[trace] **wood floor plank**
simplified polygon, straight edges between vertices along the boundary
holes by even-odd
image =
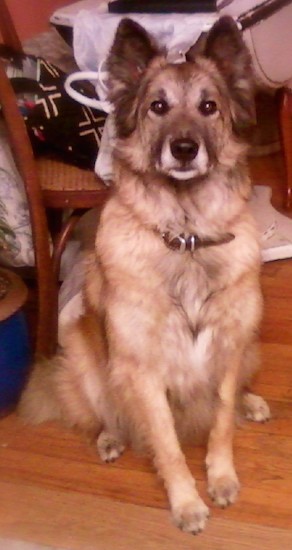
[[[59,490],[79,491],[84,495],[104,496],[115,501],[158,508],[167,508],[167,503],[164,490],[153,469],[149,460],[134,456],[133,451],[129,451],[114,465],[103,465],[94,451],[76,435],[57,426],[26,427],[24,432],[22,423],[17,418],[9,417],[2,422],[2,433],[0,432],[0,479],[13,485],[26,484],[46,490]],[[291,427],[292,411],[288,403],[285,410],[283,403],[278,403],[279,416],[265,425],[245,423],[237,430],[235,442],[235,455],[238,472],[243,486],[239,503],[224,512],[226,519],[235,519],[240,515],[241,521],[277,527],[286,527],[290,525],[292,514],[292,502],[291,498],[292,478],[291,460],[292,452]],[[207,500],[206,476],[204,466],[205,448],[194,448],[189,446],[184,448],[189,466],[198,483],[198,487],[203,497]],[[3,438],[4,424],[14,428],[14,438],[10,430],[10,438]],[[287,417],[290,421],[282,431],[281,421]],[[212,513],[216,516],[218,512],[215,508]]]
[[[180,532],[169,522],[169,517],[165,511],[136,505],[115,502],[109,499],[80,494],[79,492],[54,491],[23,485],[16,485],[0,482],[0,489],[2,497],[0,501],[0,531],[3,536],[21,539],[74,550],[128,550],[136,548],[143,550],[189,550],[193,548],[197,550],[261,550],[273,550],[292,547],[292,532],[286,529],[270,528],[216,518],[210,521],[206,531],[198,537],[193,538],[189,535]]]

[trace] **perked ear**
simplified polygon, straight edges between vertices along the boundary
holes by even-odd
[[[224,16],[216,22],[209,32],[206,41],[204,55],[214,61],[225,80],[231,96],[232,106],[232,113],[235,127],[239,130],[255,123],[254,84],[251,57],[235,22],[231,17]]]
[[[115,108],[117,129],[119,135],[125,137],[131,133],[134,128],[135,122],[134,111],[135,113],[135,100],[137,92],[141,79],[151,60],[160,53],[153,40],[148,34],[144,28],[131,19],[125,18],[120,23],[116,32],[115,38],[107,60],[107,68],[109,75],[108,83],[109,91],[109,99],[113,104]]]

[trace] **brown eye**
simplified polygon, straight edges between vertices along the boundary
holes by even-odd
[[[199,109],[201,113],[205,116],[208,116],[213,114],[217,112],[217,105],[215,101],[209,100],[207,101],[202,101],[199,106]]]
[[[153,101],[150,106],[151,111],[158,115],[162,115],[166,114],[169,110],[169,107],[166,101],[164,100],[155,100],[157,101]]]

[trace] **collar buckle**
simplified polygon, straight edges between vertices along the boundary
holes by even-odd
[[[229,233],[223,235],[221,239],[215,240],[208,238],[204,239],[200,239],[197,235],[191,234],[187,236],[183,233],[171,238],[170,232],[166,232],[162,233],[162,237],[165,244],[168,248],[179,253],[183,253],[187,251],[192,253],[198,249],[213,246],[224,244],[228,243],[236,237],[233,234]]]

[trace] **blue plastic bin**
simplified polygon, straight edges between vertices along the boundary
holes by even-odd
[[[31,354],[27,324],[25,316],[21,308],[26,297],[21,288],[22,292],[19,302],[19,308],[15,307],[15,299],[13,306],[14,312],[6,318],[0,320],[0,416],[6,414],[14,408],[19,398],[25,382],[31,357]],[[13,273],[13,283],[16,277]]]

